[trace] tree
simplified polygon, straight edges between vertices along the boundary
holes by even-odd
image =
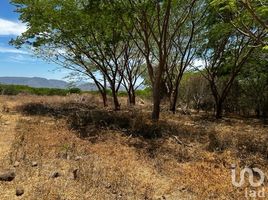
[[[145,68],[143,67],[144,63],[144,59],[139,50],[135,45],[136,44],[130,42],[126,42],[125,49],[123,59],[122,69],[120,70],[120,74],[122,78],[122,84],[126,90],[128,94],[128,101],[129,105],[135,105],[136,103],[136,91],[143,83],[142,79],[141,81],[141,76],[145,73]]]
[[[161,93],[158,89],[162,88],[165,71],[168,61],[168,55],[170,50],[174,44],[175,39],[180,29],[189,17],[197,0],[193,0],[189,2],[168,0],[164,1],[145,0],[141,1],[136,1],[132,0],[126,1],[119,0],[115,7],[117,11],[119,8],[124,14],[122,20],[125,26],[129,31],[129,33],[137,46],[142,53],[146,62],[147,69],[153,92],[153,105],[152,118],[155,122],[159,119],[161,98]]]
[[[250,38],[255,41],[256,45],[261,46],[265,49],[268,49],[268,26],[267,22],[268,14],[268,5],[266,1],[258,0],[227,0],[229,1],[223,0],[211,0],[211,4],[217,11],[220,16],[226,20],[226,16],[229,22],[242,34]],[[261,38],[256,30],[262,30],[262,36]]]
[[[268,100],[268,67],[267,69],[268,61],[267,56],[261,51],[256,51],[249,61],[246,65],[247,69],[244,68],[238,78],[239,84],[241,88],[242,92],[240,99],[240,103],[249,111],[253,110],[258,118],[267,116]]]
[[[205,63],[205,70],[200,70],[204,76],[209,82],[212,94],[215,101],[215,114],[216,118],[221,118],[223,113],[223,105],[228,95],[235,80],[256,48],[256,46],[263,37],[263,29],[257,27],[255,31],[256,36],[255,40],[242,34],[233,26],[231,21],[232,17],[229,10],[223,9],[222,13],[219,15],[219,10],[215,9],[214,1],[211,2],[209,9],[209,13],[206,24],[206,38],[202,47],[200,57]]]
[[[209,85],[207,80],[198,72],[189,72],[185,74],[183,78],[180,87],[180,94],[179,96],[182,102],[187,104],[186,107],[190,107],[197,110],[198,113],[201,110],[208,110],[211,105],[210,103],[211,101],[211,94],[209,90]]]
[[[106,87],[100,83],[98,76],[103,75],[109,84],[113,97],[114,107],[115,111],[120,109],[120,104],[117,97],[117,94],[123,79],[120,75],[121,61],[124,54],[125,43],[124,39],[124,35],[119,24],[113,23],[116,17],[116,13],[111,13],[104,2],[91,0],[92,1],[62,0],[64,1],[54,0],[35,1],[25,0],[14,0],[11,2],[17,6],[17,11],[21,14],[19,19],[28,24],[28,30],[11,43],[20,47],[23,45],[28,45],[34,47],[38,52],[42,52],[52,59],[56,58],[57,63],[60,59],[67,68],[82,72],[88,75],[93,79],[106,102]],[[77,65],[74,67],[70,67],[69,63]],[[50,57],[51,53],[54,57]],[[99,73],[93,73],[97,71]]]
[[[203,34],[202,35],[204,24],[204,20],[206,16],[205,11],[207,6],[204,1],[200,1],[195,4],[189,16],[189,18],[185,20],[185,22],[180,29],[177,34],[173,41],[171,48],[168,54],[168,60],[166,64],[165,71],[165,82],[167,87],[169,100],[170,100],[170,109],[175,115],[180,83],[184,74],[187,69],[193,65],[193,63],[197,56],[197,51],[199,47]]]
[[[226,33],[227,35],[214,41],[212,47],[207,46],[202,54],[202,58],[205,62],[205,69],[203,74],[209,82],[212,94],[214,98],[215,102],[215,115],[217,119],[222,118],[223,104],[227,97],[234,82],[234,81],[239,74],[242,69],[253,52],[255,48],[253,47],[248,47],[251,42],[251,40],[242,35],[242,37],[239,33],[235,32],[233,33]]]

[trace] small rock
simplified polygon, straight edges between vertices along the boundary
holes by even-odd
[[[108,189],[110,189],[112,187],[110,183],[107,183],[105,187]]]
[[[0,181],[8,181],[8,182],[12,181],[15,177],[16,175],[14,171],[6,171],[0,174]]]
[[[123,195],[124,194],[120,193],[117,195],[117,199],[118,197],[119,199],[123,197]]]
[[[38,163],[36,162],[32,162],[32,167],[37,167],[38,165]]]
[[[22,187],[18,187],[16,190],[16,196],[22,196],[24,193],[24,189]]]
[[[16,161],[13,166],[16,168],[17,167],[19,167],[20,163],[21,162]]]
[[[52,173],[50,177],[53,178],[61,177],[60,176],[61,174],[60,173],[55,171],[55,172]]]
[[[80,156],[76,156],[75,159],[75,161],[78,161],[82,159],[82,157]]]
[[[73,178],[75,181],[78,177],[78,174],[79,170],[78,169],[74,169],[73,172]]]
[[[236,165],[235,164],[231,164],[231,167],[229,168],[234,169],[236,168]]]

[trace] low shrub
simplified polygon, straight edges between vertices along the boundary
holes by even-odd
[[[81,89],[77,88],[70,88],[69,91],[70,94],[80,94],[82,92]]]
[[[0,84],[0,94],[5,95],[17,95],[21,93],[24,94],[30,94],[37,95],[42,96],[40,95],[47,96],[54,96],[52,95],[67,96],[65,95],[72,93],[81,93],[81,90],[78,88],[65,89],[49,88],[35,88],[27,86],[21,85],[4,85]]]

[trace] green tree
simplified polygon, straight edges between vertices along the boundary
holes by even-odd
[[[124,32],[119,23],[115,23],[117,21],[117,13],[111,12],[107,4],[102,1],[90,0],[86,1],[82,0],[46,0],[42,1],[20,0],[14,0],[11,2],[17,6],[17,12],[20,13],[20,19],[29,26],[27,31],[11,42],[19,47],[26,45],[33,47],[39,56],[45,56],[49,59],[61,64],[65,67],[86,74],[93,79],[103,97],[105,106],[106,94],[105,80],[103,84],[99,77],[103,76],[107,81],[112,92],[114,107],[115,110],[120,110],[120,104],[117,96],[123,79],[120,73],[122,62],[124,55],[126,41]]]
[[[149,0],[136,1],[134,0],[126,1],[122,0],[118,0],[115,9],[119,9],[125,14],[121,17],[124,24],[136,45],[142,53],[146,62],[148,75],[153,91],[153,104],[152,119],[156,122],[159,118],[160,113],[161,93],[160,89],[163,88],[164,81],[163,81],[168,61],[170,51],[174,46],[174,41],[177,45],[176,39],[179,33],[179,31],[185,23],[190,17],[190,15],[197,0],[188,1],[172,0],[159,1]]]
[[[214,98],[215,102],[215,114],[216,118],[222,118],[223,110],[223,105],[233,85],[235,80],[256,48],[257,41],[240,33],[240,32],[233,27],[228,18],[231,16],[227,15],[223,17],[224,16],[219,16],[217,12],[214,11],[214,6],[209,9],[210,14],[207,21],[207,39],[203,47],[203,52],[202,50],[201,57],[205,63],[205,70],[201,72],[209,82],[212,94]],[[258,39],[262,37],[262,30],[256,30]]]
[[[241,104],[249,111],[254,110],[257,117],[262,117],[260,116],[267,117],[268,99],[268,67],[267,69],[268,61],[267,57],[262,51],[256,51],[247,64],[245,69],[243,70],[238,78],[239,82],[242,92],[240,99]]]
[[[212,0],[211,5],[216,9],[218,13],[221,17],[229,22],[242,34],[249,37],[255,41],[256,45],[262,46],[264,49],[268,49],[268,25],[267,21],[268,15],[268,4],[267,0]]]

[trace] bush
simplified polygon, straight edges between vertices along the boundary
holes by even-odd
[[[69,90],[64,89],[48,88],[33,88],[28,86],[18,85],[0,85],[0,94],[5,95],[17,95],[21,93],[25,94],[42,95],[47,96],[51,96],[56,95],[65,96],[69,93],[80,93],[81,91],[81,90],[77,88],[73,88]]]
[[[152,97],[152,92],[151,88],[148,87],[142,90],[138,90],[136,91],[136,95],[142,98],[144,98],[148,99]]]
[[[81,89],[77,88],[70,88],[69,91],[70,94],[80,94],[82,92]]]

